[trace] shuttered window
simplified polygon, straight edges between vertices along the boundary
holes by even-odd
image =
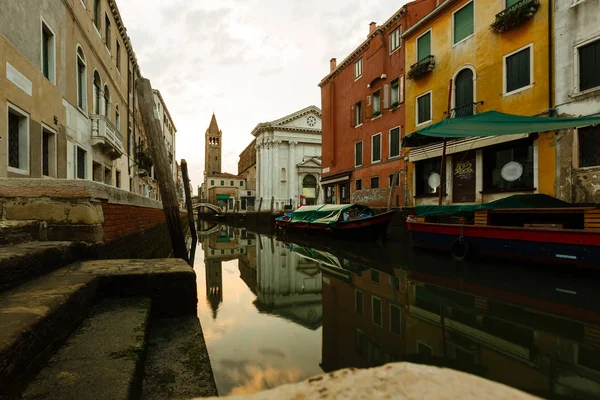
[[[362,181],[361,179],[357,179],[355,183],[355,186],[357,191],[362,190]]]
[[[355,79],[357,79],[362,76],[363,72],[363,59],[361,58],[354,64],[355,74]]]
[[[378,116],[381,112],[381,99],[380,92],[379,90],[373,93],[372,108],[373,106],[373,117],[374,117]]]
[[[473,2],[470,2],[459,10],[454,13],[454,44],[458,43],[468,37],[474,33],[474,13]]]
[[[506,8],[508,8],[522,0],[506,0]]]
[[[398,127],[390,130],[390,158],[399,156],[400,154],[400,128]]]
[[[400,47],[401,43],[401,27],[400,27],[396,29],[389,35],[389,43],[390,53],[394,52],[394,51]]]
[[[401,313],[400,308],[394,305],[390,305],[390,331],[393,333],[400,335],[401,333]]]
[[[421,96],[417,98],[417,123],[419,124],[427,122],[431,120],[431,92]]]
[[[382,326],[382,303],[380,298],[373,296],[372,297],[372,323],[380,327]]]
[[[399,93],[400,87],[399,83],[400,79],[398,78],[391,82],[391,107],[396,107],[398,106],[400,102]]]
[[[381,161],[381,134],[377,134],[373,136],[372,137],[372,162]]]
[[[357,167],[362,165],[363,154],[362,153],[362,142],[357,142],[359,143],[355,143],[355,166],[357,166]]]
[[[600,87],[600,40],[593,43],[583,46],[579,48],[579,87],[581,91],[596,87]]]
[[[378,189],[379,187],[379,177],[371,177],[370,180],[371,189]]]
[[[583,167],[600,166],[600,126],[589,126],[591,127],[580,128],[578,129],[579,153],[579,167]]]
[[[417,39],[417,55],[418,61],[419,61],[431,55],[431,33],[430,31],[428,32]]]
[[[506,84],[506,94],[511,92],[527,86],[532,83],[531,70],[531,46],[520,51],[505,58]]]
[[[363,117],[362,106],[362,101],[360,101],[355,104],[354,109],[354,113],[353,117],[354,121],[354,126],[357,126],[362,124]]]

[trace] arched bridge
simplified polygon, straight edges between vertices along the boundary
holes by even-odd
[[[194,210],[198,210],[202,208],[206,208],[214,212],[215,213],[221,213],[222,211],[221,207],[218,206],[213,204],[204,202],[199,202],[201,203],[194,203],[193,202],[192,207]]]

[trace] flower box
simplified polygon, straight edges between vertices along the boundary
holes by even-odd
[[[493,33],[498,34],[517,28],[531,19],[539,9],[541,5],[539,0],[521,0],[497,14],[493,23],[491,24],[490,29]]]

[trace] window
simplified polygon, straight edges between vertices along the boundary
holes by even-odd
[[[402,76],[395,79],[391,82],[391,108],[394,108],[400,105],[404,101],[403,97],[403,93],[404,77]]]
[[[390,331],[395,334],[400,335],[401,333],[401,312],[400,308],[395,305],[390,304]]]
[[[392,128],[389,132],[389,138],[390,142],[389,147],[389,157],[391,158],[400,156],[401,145],[400,142],[400,127]]]
[[[361,291],[355,290],[355,312],[358,314],[363,314],[363,294]]]
[[[425,58],[431,55],[431,30],[420,36],[417,40],[417,61],[423,60]]]
[[[355,144],[355,167],[357,167],[362,166],[363,154],[363,142],[358,142],[356,143]]]
[[[230,186],[235,186],[234,181],[230,181]]]
[[[360,191],[358,190],[362,190],[362,181],[361,179],[357,179],[355,183],[355,190]]]
[[[401,26],[396,29],[390,33],[389,38],[389,42],[390,54],[392,53],[399,48],[400,48],[401,44],[401,36],[402,28]]]
[[[99,32],[101,28],[100,24],[101,24],[100,16],[101,16],[100,4],[100,0],[94,0],[94,25]]]
[[[474,115],[474,75],[472,70],[468,68],[465,68],[458,73],[455,79],[454,112],[453,117],[462,117]]]
[[[104,88],[104,98],[105,114],[104,114],[110,121],[110,93],[107,85],[105,85]]]
[[[366,358],[368,354],[368,344],[365,336],[364,333],[357,329],[355,329],[355,350],[358,354],[364,358]]]
[[[86,151],[77,146],[76,147],[76,177],[79,179],[86,179]]]
[[[388,175],[388,179],[389,187],[391,188],[393,184],[394,177],[394,173],[392,173]],[[397,187],[399,184],[399,174],[395,184]]]
[[[371,281],[375,283],[380,283],[380,272],[376,270],[372,269],[370,270],[371,280]]]
[[[117,39],[116,44],[116,64],[117,70],[120,74],[121,64],[121,46],[119,41]]]
[[[399,291],[400,289],[400,277],[394,276],[389,276],[389,281],[390,285],[394,290]]]
[[[474,31],[474,4],[472,0],[471,2],[467,4],[454,13],[453,14],[453,43],[456,44],[464,40],[473,35]]]
[[[379,133],[377,134],[372,136],[372,153],[371,162],[376,162],[381,161],[381,134]]]
[[[373,296],[371,297],[372,309],[372,323],[380,327],[382,326],[382,303],[380,298]]]
[[[532,74],[533,70],[532,59],[532,45],[504,57],[505,79],[505,88],[504,93],[507,94],[527,87],[532,84],[533,79]]]
[[[515,141],[492,147],[483,149],[483,189],[488,190],[497,191],[527,189],[532,189],[534,185],[533,144],[531,140],[527,139],[519,141]]]
[[[416,195],[423,195],[439,193],[440,181],[441,159],[440,157],[421,161],[415,163],[416,187]]]
[[[589,126],[591,127],[579,128],[578,131],[579,163],[579,167],[600,166],[600,126],[594,126],[596,127]]]
[[[121,132],[120,131],[120,114],[118,105],[116,105],[115,108],[115,124],[117,131]]]
[[[224,182],[223,179],[220,183],[221,186],[224,186]]]
[[[212,185],[214,185],[214,180],[211,180],[210,183]]]
[[[358,101],[354,106],[354,125],[355,127],[361,125],[363,121],[362,105],[362,101]]]
[[[591,88],[600,87],[600,40],[596,41],[596,42],[582,46],[578,48],[579,60],[579,91],[583,91]]]
[[[242,181],[240,181],[240,187],[243,187],[244,186],[244,182]]]
[[[94,113],[98,115],[101,113],[101,82],[100,77],[98,71],[94,71],[93,81],[94,89]]]
[[[42,71],[44,75],[50,82],[55,83],[55,38],[54,34],[47,24],[43,21],[41,22],[42,38]]]
[[[112,172],[111,168],[105,167],[104,172],[104,183],[107,185],[112,185]]]
[[[363,73],[363,60],[361,57],[359,60],[355,62],[354,67],[355,76],[355,80],[361,77]]]
[[[431,91],[425,94],[417,97],[417,125],[426,123],[431,122],[432,118],[432,112],[431,110],[432,106]]]
[[[15,107],[9,105],[8,108],[7,128],[8,132],[8,170],[13,172],[24,173],[28,173],[29,169],[29,116],[21,110]]]
[[[79,108],[85,111],[86,110],[87,96],[86,72],[86,68],[85,57],[82,48],[78,45],[76,58],[77,60],[77,103]]]
[[[371,177],[370,179],[371,189],[378,189],[379,187],[379,177]]]
[[[381,101],[380,90],[377,90],[377,91],[373,93],[372,106],[373,114],[372,112],[372,117],[374,118],[380,115],[381,115]]]
[[[118,170],[116,170],[116,186],[117,188],[121,188],[121,172]]]
[[[44,127],[42,129],[42,172],[44,176],[56,177],[56,137],[55,133],[48,129]]]
[[[106,46],[109,51],[111,50],[111,25],[110,20],[108,14],[106,14],[105,17],[105,42]]]

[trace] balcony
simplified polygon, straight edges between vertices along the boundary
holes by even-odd
[[[450,118],[457,118],[470,116],[478,114],[477,106],[481,104],[482,105],[484,101],[469,103],[456,107],[451,110]],[[445,111],[444,114],[448,114]]]
[[[490,27],[491,31],[496,34],[500,34],[516,28],[522,25],[532,18],[539,9],[541,5],[539,0],[521,0],[502,11],[496,15],[495,20]]]
[[[435,65],[435,59],[433,55],[429,55],[411,66],[409,71],[407,75],[408,79],[415,80],[419,79],[426,75],[434,69]]]
[[[94,114],[90,116],[92,123],[92,130],[91,134],[92,140],[92,145],[100,147],[104,153],[108,155],[113,159],[120,158],[124,153],[122,136],[117,129],[106,116]]]

